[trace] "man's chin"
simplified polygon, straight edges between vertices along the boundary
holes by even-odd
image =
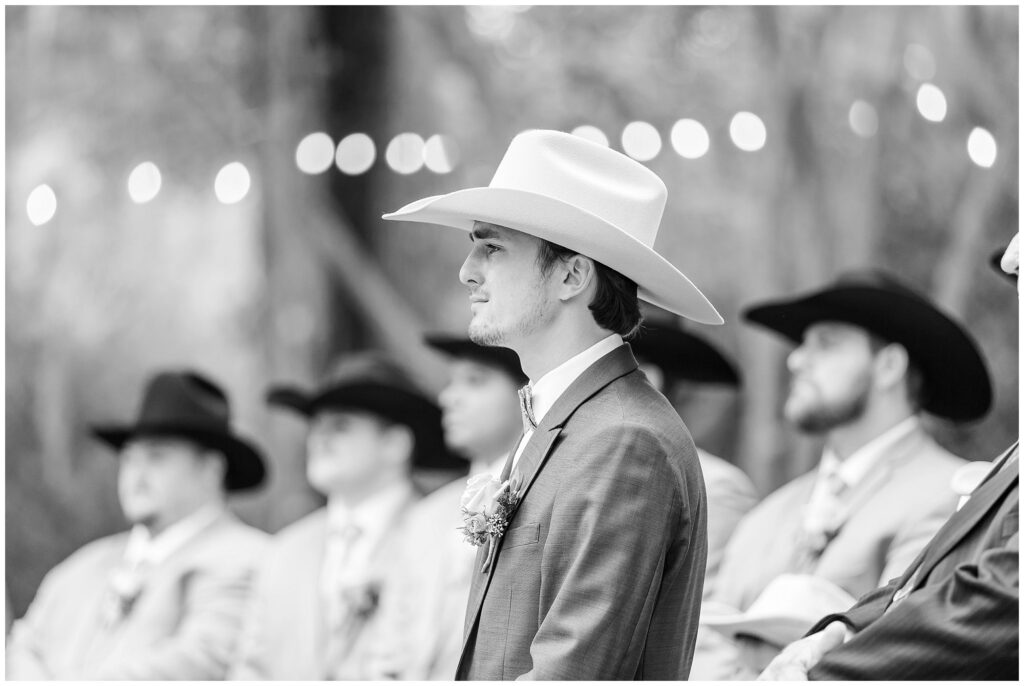
[[[468,331],[468,335],[471,341],[479,345],[486,346],[501,346],[503,342],[504,338],[500,332],[488,327],[471,322]]]

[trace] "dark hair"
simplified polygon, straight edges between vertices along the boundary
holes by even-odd
[[[588,306],[597,324],[603,328],[617,333],[628,340],[636,334],[642,321],[637,294],[637,284],[624,276],[595,260],[597,291],[592,302]],[[547,275],[556,261],[565,261],[578,252],[574,251],[542,239],[537,261],[542,273]]]
[[[920,367],[910,355],[908,350],[908,363],[905,384],[907,400],[914,411],[920,410],[928,400],[924,374]],[[895,342],[887,340],[868,330],[868,341],[870,350],[874,354],[878,353],[881,349]]]

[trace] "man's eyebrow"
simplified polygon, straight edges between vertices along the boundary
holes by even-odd
[[[473,241],[477,239],[496,239],[501,238],[500,233],[494,228],[486,226],[481,226],[479,227],[475,227],[470,233],[470,240]]]

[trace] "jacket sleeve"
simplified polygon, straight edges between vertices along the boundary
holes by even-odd
[[[826,654],[809,673],[809,679],[870,680],[912,679],[916,680],[1010,678],[1018,669],[1019,601],[1019,538],[1014,533],[1003,546],[987,550],[975,561],[959,565],[941,582],[919,588],[884,613],[884,596],[878,590],[874,603],[861,602],[849,612],[847,624],[860,629],[849,641]]]
[[[36,595],[24,617],[14,622],[7,642],[5,658],[6,663],[5,670],[7,680],[51,680],[55,678],[45,661],[45,650],[49,642],[45,634],[45,628],[48,617],[57,607],[56,597],[61,580],[62,565],[58,565],[45,576]]]
[[[249,596],[254,574],[253,563],[238,566],[198,567],[190,570],[180,579],[183,607],[181,623],[174,634],[127,659],[117,658],[98,665],[94,673],[84,678],[99,680],[220,680],[224,678],[237,646],[245,606]]]
[[[542,561],[541,606],[549,607],[531,644],[532,670],[518,678],[538,680],[592,680],[635,670],[635,666],[624,665],[630,647],[645,641],[669,545],[665,532],[677,530],[681,509],[677,477],[671,474],[663,448],[645,428],[619,425],[595,437],[590,443],[591,453],[581,459],[573,482],[564,484],[556,495]]]

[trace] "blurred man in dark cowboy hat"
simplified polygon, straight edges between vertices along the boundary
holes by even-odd
[[[170,371],[157,374],[148,384],[134,424],[93,426],[93,434],[119,452],[118,493],[124,514],[133,527],[130,532],[107,537],[87,545],[49,572],[25,617],[15,623],[7,650],[7,679],[136,680],[223,680],[235,650],[254,569],[266,546],[267,535],[240,522],[225,507],[225,493],[256,487],[264,480],[265,468],[258,449],[231,429],[229,401],[223,391],[209,379],[193,371]]]
[[[466,617],[464,646],[457,679],[681,679],[688,675],[706,562],[706,497],[693,439],[671,405],[643,376],[626,342],[640,324],[639,299],[696,321],[720,325],[722,318],[697,287],[653,248],[668,194],[664,183],[644,165],[606,147],[557,131],[530,130],[514,137],[489,185],[422,199],[384,217],[390,220],[439,224],[465,231],[471,243],[458,277],[467,288],[472,316],[468,334],[477,343],[514,349],[530,382],[521,391],[523,437],[507,459],[499,479],[471,481],[463,497],[469,541],[480,546]]]
[[[774,578],[786,573],[813,575],[856,597],[900,574],[953,512],[958,500],[950,482],[963,461],[939,446],[925,431],[918,416],[921,411],[953,421],[977,420],[987,414],[992,398],[989,376],[977,345],[964,329],[922,296],[881,271],[854,272],[813,293],[752,307],[744,314],[749,321],[777,332],[798,345],[788,358],[791,383],[783,414],[799,431],[824,437],[824,452],[817,468],[774,491],[744,518],[730,541],[718,577],[702,615],[702,633],[715,624],[715,614],[747,611]],[[709,653],[700,652],[695,673],[704,678],[752,677],[791,637],[740,641],[745,667],[725,657],[734,645]]]
[[[366,678],[372,646],[368,644],[381,598],[389,592],[384,578],[396,555],[411,507],[420,497],[409,478],[413,465],[438,469],[458,467],[460,462],[446,451],[443,441],[440,410],[415,386],[400,365],[381,353],[363,352],[342,357],[322,385],[310,392],[289,386],[271,388],[267,401],[298,413],[309,422],[306,471],[311,486],[326,497],[328,504],[277,533],[264,559],[247,618],[240,654],[230,676],[235,679],[312,680]]]
[[[467,480],[459,478],[426,497],[415,506],[401,551],[401,561],[394,568],[392,592],[382,603],[382,617],[376,642],[381,654],[374,677],[407,680],[447,680],[455,674],[462,646],[464,616],[474,569],[475,550],[463,541],[460,501]],[[470,478],[485,474],[497,477],[522,428],[517,391],[527,381],[515,352],[506,348],[479,345],[464,337],[436,334],[425,337],[426,344],[448,356],[450,377],[439,396],[446,444],[470,462]]]
[[[821,618],[803,639],[788,646],[759,677],[766,680],[1002,680],[1019,681],[1019,446],[1016,441],[992,463],[987,475],[911,564],[883,586],[864,595],[851,608]],[[1019,234],[1013,238],[1002,257],[1001,266],[1007,275],[1020,276]]]
[[[630,343],[641,369],[654,386],[672,400],[675,390],[685,383],[716,385],[737,388],[741,385],[740,375],[734,364],[716,347],[701,337],[682,328],[682,321],[670,315],[648,309],[642,328]],[[740,520],[758,501],[757,491],[747,475],[736,466],[698,446],[697,450],[707,491],[708,522],[707,526],[708,548],[705,593],[709,591],[729,538]]]

